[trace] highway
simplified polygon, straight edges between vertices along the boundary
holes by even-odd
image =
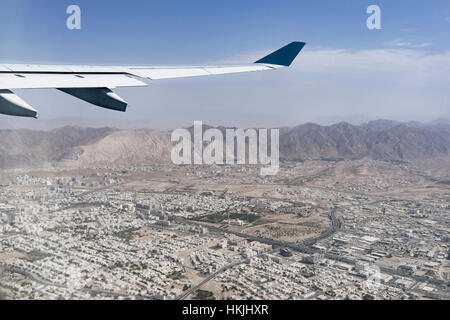
[[[335,217],[335,210],[331,210],[330,217],[332,221],[332,227],[318,237],[308,239],[301,244],[292,244],[288,243],[265,238],[256,237],[251,235],[210,226],[206,226],[218,232],[223,232],[235,235],[251,241],[256,241],[267,244],[283,247],[287,247],[297,251],[308,253],[314,253],[318,251],[307,247],[306,245],[312,245],[317,242],[330,236],[341,227],[341,222]],[[177,297],[176,300],[183,300],[223,272],[238,265],[245,263],[249,263],[250,259],[247,259],[232,263],[223,267],[212,274],[193,287],[190,288]],[[204,224],[178,217],[175,219],[180,222],[204,226]],[[275,249],[271,252],[277,251]]]
[[[183,223],[194,224],[194,225],[206,227],[211,230],[221,233],[226,233],[235,235],[239,237],[244,238],[250,241],[256,241],[274,246],[285,247],[289,248],[296,251],[311,254],[318,252],[318,250],[309,247],[319,241],[331,236],[333,234],[341,227],[341,221],[337,218],[335,214],[335,210],[332,210],[329,216],[332,222],[332,227],[322,234],[316,237],[308,239],[296,244],[294,243],[289,243],[272,239],[264,238],[251,235],[235,231],[220,228],[198,222],[180,217],[176,217],[176,220]]]
[[[225,266],[218,270],[214,273],[210,275],[199,283],[193,287],[192,287],[185,291],[179,296],[175,299],[178,300],[183,300],[193,293],[199,289],[208,282],[212,280],[216,277],[221,273],[229,269],[241,264],[250,262],[250,259],[247,259],[236,262],[235,262]]]

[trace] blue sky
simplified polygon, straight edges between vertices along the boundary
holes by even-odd
[[[238,125],[292,125],[309,121],[323,122],[345,120],[356,121],[355,116],[368,120],[380,117],[402,120],[429,120],[440,117],[450,117],[448,86],[448,64],[439,69],[439,64],[445,63],[450,51],[450,0],[420,1],[416,0],[365,1],[361,0],[323,1],[142,1],[138,0],[118,1],[92,0],[1,0],[0,23],[0,62],[23,62],[144,65],[195,64],[237,61],[256,58],[293,40],[308,42],[303,63],[299,60],[291,74],[284,70],[275,75],[233,75],[200,79],[165,80],[145,89],[120,89],[135,110],[126,115],[99,110],[59,93],[33,90],[20,95],[40,110],[42,118],[74,116],[125,119],[150,118],[149,126],[166,127],[191,124],[193,120]],[[73,3],[79,5],[82,11],[82,30],[68,30],[66,26],[66,8]],[[368,30],[366,26],[366,9],[371,3],[381,7],[382,30]],[[383,77],[391,78],[389,66],[395,69],[405,61],[401,78],[384,83]],[[286,105],[286,112],[280,115],[278,106],[274,107],[274,103]],[[271,96],[261,98],[261,89]],[[393,70],[395,78],[399,76],[399,70]],[[377,97],[367,100],[370,93]]]

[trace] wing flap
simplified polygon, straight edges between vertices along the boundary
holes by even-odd
[[[0,66],[0,72],[30,73],[89,73],[98,74],[105,73],[103,74],[118,73],[126,73],[127,67],[107,66],[95,66],[73,65],[45,65],[23,64],[5,64]]]
[[[134,87],[147,86],[147,84],[143,82],[125,74],[45,74],[23,73],[0,73],[0,89],[33,89],[56,88],[93,88],[106,87],[110,88],[123,87]]]
[[[5,66],[1,65],[0,66],[0,72],[10,72],[11,70]]]

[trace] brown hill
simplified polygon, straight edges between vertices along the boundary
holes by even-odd
[[[166,163],[170,163],[170,153],[171,149],[170,134],[167,132],[161,132],[148,129],[142,129],[129,131],[128,130],[116,131],[92,143],[80,146],[81,151],[76,159],[64,162],[64,165],[85,167],[103,165],[112,165],[116,166],[133,165],[144,165]]]

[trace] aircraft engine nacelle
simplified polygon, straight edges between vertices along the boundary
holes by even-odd
[[[92,104],[108,109],[125,112],[127,106],[127,102],[122,99],[116,94],[107,88],[60,88],[59,90]]]
[[[36,110],[18,96],[9,90],[0,90],[0,113],[2,114],[16,116],[37,118],[38,114]]]

